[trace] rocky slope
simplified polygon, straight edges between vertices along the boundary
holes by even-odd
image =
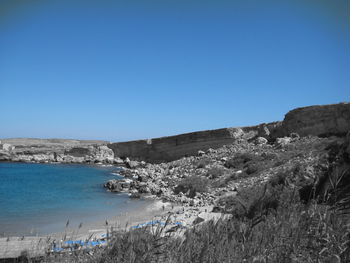
[[[286,137],[276,140],[272,145],[260,137],[250,142],[243,138],[215,150],[199,151],[196,156],[184,157],[175,161],[157,164],[153,164],[142,162],[133,162],[133,168],[125,168],[118,172],[126,178],[122,180],[109,180],[104,187],[113,192],[129,192],[132,197],[148,196],[166,201],[181,203],[190,206],[201,206],[214,205],[220,208],[220,200],[234,195],[244,188],[264,183],[274,178],[281,180],[288,180],[288,185],[293,185],[298,189],[306,189],[310,186],[314,186],[331,168],[330,153],[330,146],[346,145],[344,152],[349,158],[350,154],[350,137],[343,138],[335,137],[321,138],[313,136],[300,137],[294,133],[293,137]],[[305,192],[306,197],[311,192]]]

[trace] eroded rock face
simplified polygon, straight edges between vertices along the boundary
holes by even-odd
[[[15,148],[16,147],[12,145],[7,143],[5,143],[1,145],[2,150],[7,151],[13,151]]]
[[[254,141],[259,145],[267,144],[277,141],[277,145],[283,146],[288,144],[288,138],[295,140],[300,135],[301,137],[309,135],[317,136],[344,135],[350,130],[350,102],[330,105],[314,106],[299,108],[288,112],[282,122],[264,123],[256,126],[236,128],[228,128],[195,132],[159,138],[108,144],[104,141],[90,141],[47,139],[4,139],[0,145],[1,155],[1,160],[46,162],[97,162],[124,165],[130,168],[135,168],[143,165],[135,160],[141,160],[154,163],[173,161],[187,156],[202,155],[208,151],[214,151],[222,146],[241,141]]]
[[[99,163],[120,164],[124,161],[114,158],[114,152],[106,146],[107,142],[103,141],[83,141],[75,140],[53,139],[36,139],[20,138],[18,139],[4,139],[0,145],[0,161],[30,162],[43,163],[59,162],[66,163]]]
[[[197,154],[199,150],[205,151],[211,148],[215,149],[227,144],[232,143],[240,139],[251,139],[257,135],[257,130],[250,127],[246,129],[242,128],[228,128],[196,132],[166,137],[144,140],[117,143],[113,143],[108,145],[114,152],[115,156],[124,157],[128,157],[153,162],[172,161],[188,155],[193,155]]]
[[[350,103],[342,103],[338,104],[315,106],[311,106],[302,108],[298,108],[291,111],[286,114],[281,128],[282,136],[288,136],[290,133],[295,132],[302,136],[313,135],[318,136],[341,135],[345,135],[350,129]]]
[[[330,105],[313,106],[295,109],[287,113],[283,122],[264,123],[256,126],[237,128],[229,128],[196,132],[166,137],[144,140],[117,143],[113,143],[108,145],[114,152],[115,156],[144,160],[150,162],[158,162],[175,160],[185,156],[194,155],[207,150],[211,148],[216,149],[224,145],[232,143],[241,140],[248,140],[260,137],[256,143],[267,143],[267,140],[274,141],[278,138],[289,137],[295,138],[290,134],[297,134],[301,136],[314,135],[314,136],[345,135],[350,129],[350,102]]]

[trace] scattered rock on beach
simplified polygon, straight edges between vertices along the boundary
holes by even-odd
[[[193,225],[196,225],[205,221],[206,220],[198,216],[193,222]]]

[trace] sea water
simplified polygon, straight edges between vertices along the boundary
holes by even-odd
[[[86,165],[66,164],[41,164],[19,163],[0,163],[0,236],[15,235],[25,235],[46,234],[63,231],[68,220],[70,225],[73,226],[95,221],[104,220],[117,214],[135,209],[141,209],[144,201],[138,200],[132,201],[127,194],[117,194],[108,192],[103,187],[103,183],[110,179],[122,178],[114,174],[116,167],[102,167]]]

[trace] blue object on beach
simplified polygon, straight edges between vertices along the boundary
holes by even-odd
[[[148,225],[154,225],[158,224],[164,226],[165,224],[165,223],[158,220],[153,220],[155,221],[150,221],[145,223],[136,225],[137,226],[132,226],[133,229],[136,229],[141,228]]]
[[[64,242],[65,244],[70,245],[78,244],[83,246],[84,245],[84,241],[80,240],[72,241],[74,240],[68,240]]]

